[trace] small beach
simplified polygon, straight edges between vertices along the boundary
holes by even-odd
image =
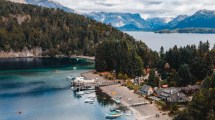
[[[154,104],[148,104],[135,107],[128,107],[132,104],[136,103],[147,102],[147,101],[145,98],[141,97],[137,94],[134,93],[133,90],[130,90],[126,87],[119,85],[111,85],[109,86],[101,87],[101,90],[109,95],[113,98],[117,96],[122,96],[121,103],[126,106],[132,111],[134,115],[136,120],[171,120],[172,118],[168,116],[168,114],[158,109],[158,107]],[[101,78],[98,74],[94,74],[91,72],[81,73],[82,76],[89,79],[93,79],[97,78],[98,80],[107,81],[107,80],[102,77]],[[161,116],[159,117],[155,117],[156,114],[158,114]]]

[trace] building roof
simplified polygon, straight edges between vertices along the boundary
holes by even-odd
[[[168,88],[168,87],[167,83],[166,85],[162,85],[162,88]]]
[[[163,88],[157,88],[156,90],[155,88],[155,92],[157,95],[161,95],[160,94],[163,90]]]
[[[174,94],[180,91],[180,90],[174,87],[170,87],[172,88],[167,88],[163,89],[163,93],[164,92],[168,94]]]
[[[148,85],[144,85],[141,87],[141,91],[149,92],[147,91],[152,87]]]
[[[190,85],[186,87],[182,87],[180,88],[184,91],[194,90],[197,90],[201,88],[200,85],[196,85],[190,86]]]

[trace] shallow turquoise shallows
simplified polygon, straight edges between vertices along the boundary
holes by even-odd
[[[83,59],[59,58],[13,58],[9,59],[0,59],[0,120],[105,120],[105,114],[109,112],[110,107],[114,106],[113,102],[103,101],[101,97],[97,99],[94,104],[83,103],[84,101],[90,94],[85,95],[80,98],[75,97],[73,92],[70,88],[70,80],[65,79],[68,76],[79,76],[83,72],[89,71],[94,67],[94,63],[91,61]],[[134,120],[133,116],[123,116],[116,119],[118,120]],[[92,95],[96,93],[92,93]]]

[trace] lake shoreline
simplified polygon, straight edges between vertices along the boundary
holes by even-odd
[[[93,61],[95,61],[95,57],[93,56],[87,56],[79,55],[65,56],[57,56],[53,57],[49,56],[18,56],[20,57],[14,56],[1,56],[0,54],[0,59],[15,58],[72,58],[77,59],[75,58],[85,59]]]
[[[69,58],[77,58],[86,59],[90,60],[95,61],[95,57],[94,56],[90,56],[78,55],[73,55]]]
[[[149,104],[136,107],[130,107],[131,104],[141,102],[146,102],[145,98],[141,97],[133,92],[133,90],[129,90],[127,87],[119,85],[112,85],[108,86],[105,86],[100,88],[103,92],[107,94],[111,97],[113,98],[117,96],[122,96],[121,103],[129,108],[133,113],[136,120],[154,120],[156,114],[160,114],[160,117],[155,119],[160,120],[171,120],[172,118],[167,115],[161,115],[165,112],[159,110],[157,106],[154,104]],[[87,71],[89,72],[81,73],[81,76],[86,78],[89,79],[93,79],[97,78],[98,80],[107,81],[109,81],[102,77],[97,74],[93,74],[92,71]],[[114,92],[116,94],[111,94]],[[130,99],[131,98],[133,99]]]

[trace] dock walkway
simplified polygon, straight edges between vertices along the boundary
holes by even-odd
[[[142,102],[138,103],[134,103],[129,106],[134,107],[144,105],[148,104],[148,102]]]
[[[82,73],[81,76],[88,80],[85,80],[87,81],[89,80],[90,82],[73,82],[71,83],[74,88],[74,90],[81,90],[94,89],[100,87],[112,85],[118,84],[118,81],[113,81],[107,80],[100,76],[96,74],[92,74],[91,72],[86,72],[88,73]],[[93,80],[95,81],[92,81]]]

